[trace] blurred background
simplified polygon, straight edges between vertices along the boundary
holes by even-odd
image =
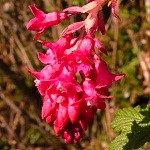
[[[114,97],[110,100],[106,100],[107,107],[105,111],[98,111],[93,120],[93,125],[89,127],[81,141],[76,145],[66,145],[62,139],[55,137],[52,125],[46,124],[44,120],[41,120],[40,115],[42,104],[42,99],[38,93],[33,81],[35,80],[28,72],[28,68],[39,71],[44,66],[39,61],[37,57],[37,51],[45,52],[45,49],[38,43],[32,39],[34,32],[27,31],[26,26],[27,22],[33,17],[28,7],[29,5],[36,4],[39,8],[45,12],[49,12],[55,10],[60,11],[65,8],[72,5],[79,5],[81,6],[85,4],[84,0],[19,0],[0,0],[0,149],[5,150],[13,150],[17,149],[22,150],[26,149],[31,150],[80,150],[84,149],[89,150],[107,150],[109,142],[117,136],[110,127],[111,121],[113,120],[115,111],[125,107],[141,105],[144,108],[150,101],[150,0],[118,0],[117,7],[117,12],[121,19],[121,21],[119,21],[112,16],[109,9],[106,5],[103,9],[103,14],[106,25],[106,33],[103,37],[100,32],[97,35],[108,51],[108,57],[102,55],[103,59],[107,62],[110,71],[114,73],[125,73],[126,77],[114,84],[110,89],[110,94]],[[70,23],[84,19],[86,15],[77,15],[73,17],[59,25],[53,27],[40,36],[38,39],[55,41],[59,38],[61,31]],[[150,150],[150,144],[147,144],[140,149],[146,150]]]

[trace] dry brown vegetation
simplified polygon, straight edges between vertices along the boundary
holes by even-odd
[[[35,87],[33,81],[34,80],[28,72],[28,68],[35,70],[39,70],[43,67],[36,55],[37,51],[45,51],[37,42],[31,40],[34,34],[27,30],[25,26],[32,16],[27,6],[35,3],[40,9],[45,11],[60,10],[73,4],[84,4],[83,0],[55,0],[40,0],[42,1],[34,0],[19,1],[15,0],[1,0],[0,3],[0,148],[5,150],[9,149],[32,150],[73,150],[77,149],[98,150],[107,150],[108,143],[116,136],[110,126],[115,111],[120,108],[127,106],[134,106],[138,104],[143,106],[150,102],[150,9],[149,0],[123,0],[118,2],[118,9],[121,22],[115,19],[109,14],[109,10],[106,5],[104,11],[104,15],[106,22],[106,26],[107,32],[105,36],[98,35],[108,50],[110,57],[107,59],[113,72],[125,72],[128,76],[117,85],[114,85],[110,91],[114,98],[110,101],[106,101],[107,107],[104,112],[98,112],[93,121],[93,124],[85,134],[84,138],[76,145],[67,145],[59,138],[55,137],[52,126],[45,123],[40,117],[40,112],[42,104],[42,100]],[[61,32],[68,23],[78,19],[82,19],[83,15],[81,18],[75,17],[62,24],[64,25],[58,25],[48,30],[39,38],[46,40],[50,39],[56,41]],[[143,149],[148,150],[147,144]]]

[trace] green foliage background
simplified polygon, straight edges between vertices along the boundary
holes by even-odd
[[[112,150],[116,150],[116,146],[118,150],[128,150],[137,149],[143,146],[145,143],[150,141],[150,134],[149,136],[150,130],[150,105],[148,105],[145,109],[141,109],[140,105],[134,108],[131,107],[122,109],[116,112],[115,117],[111,125],[113,129],[117,132],[118,132],[122,133],[114,139],[109,146],[109,149]]]
[[[42,1],[34,0],[19,1],[15,0],[1,0],[0,3],[0,80],[0,149],[22,149],[59,150],[80,150],[84,149],[91,150],[107,150],[110,142],[116,137],[116,133],[111,129],[111,123],[114,117],[114,113],[119,109],[127,107],[140,105],[143,109],[150,101],[150,22],[149,15],[147,12],[146,0],[118,0],[117,7],[117,12],[121,19],[121,21],[116,20],[110,13],[110,10],[106,5],[103,9],[103,15],[106,26],[106,34],[102,36],[99,32],[97,36],[105,46],[108,51],[108,57],[101,55],[106,61],[111,71],[115,73],[125,73],[126,77],[117,83],[110,88],[110,93],[113,97],[112,100],[106,100],[107,107],[105,111],[98,111],[96,116],[94,117],[93,124],[85,134],[83,139],[76,145],[65,145],[61,138],[56,138],[53,131],[52,125],[48,125],[44,121],[40,119],[40,112],[42,104],[42,99],[38,93],[34,85],[33,78],[28,73],[28,68],[35,70],[40,70],[43,66],[39,61],[36,55],[37,51],[45,51],[45,49],[38,43],[32,40],[34,33],[29,31],[25,28],[26,23],[32,18],[32,15],[28,8],[28,5],[36,4],[41,9],[46,12],[55,10],[60,11],[65,8],[72,5],[79,5],[81,6],[85,4],[85,0],[40,0]],[[63,21],[62,24],[53,27],[40,36],[40,39],[56,41],[58,39],[61,32],[69,23],[83,19],[86,15],[78,15],[67,21]],[[141,149],[146,150],[150,149],[150,145],[146,144]]]

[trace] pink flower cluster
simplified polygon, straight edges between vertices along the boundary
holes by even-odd
[[[97,110],[98,109],[104,110],[106,106],[104,100],[106,98],[112,98],[108,94],[108,89],[112,84],[112,82],[116,81],[122,78],[125,74],[116,75],[109,72],[106,62],[99,55],[103,53],[107,55],[107,51],[100,41],[95,37],[95,33],[100,29],[101,33],[104,34],[105,32],[105,28],[101,12],[103,5],[108,1],[104,0],[88,0],[88,2],[85,6],[81,7],[76,6],[70,7],[66,9],[61,12],[53,12],[45,14],[44,12],[38,9],[36,5],[29,7],[34,16],[27,25],[28,30],[38,31],[34,38],[35,39],[48,28],[55,25],[60,23],[62,20],[66,19],[72,15],[83,13],[88,13],[87,18],[83,21],[77,22],[70,25],[63,31],[61,37],[55,43],[38,40],[44,46],[48,48],[45,54],[39,52],[38,55],[39,60],[46,65],[40,72],[37,72],[29,70],[30,73],[36,78],[35,83],[37,87],[40,94],[44,97],[42,111],[42,119],[45,119],[47,123],[53,123],[56,136],[60,136],[60,135],[64,138],[66,143],[70,143],[75,144],[83,136],[83,132],[87,130],[87,126],[91,125],[93,117]],[[115,0],[112,0],[112,11],[114,15],[118,18],[115,12]],[[74,33],[78,30],[80,30],[80,34],[78,37],[74,37]]]

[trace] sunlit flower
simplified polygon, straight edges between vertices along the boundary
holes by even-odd
[[[48,50],[44,53],[38,52],[38,57],[41,62],[46,65],[42,70],[38,72],[29,70],[30,73],[36,78],[34,82],[37,87],[40,94],[44,97],[41,115],[41,118],[46,120],[47,123],[53,123],[55,134],[57,136],[62,136],[66,143],[76,144],[82,137],[88,126],[92,124],[93,117],[98,109],[104,110],[106,106],[105,99],[112,98],[108,94],[108,89],[114,81],[117,81],[123,77],[124,77],[124,74],[118,74],[120,75],[113,74],[109,71],[106,63],[100,56],[101,53],[107,55],[107,51],[101,42],[95,37],[96,31],[100,30],[102,34],[105,34],[105,28],[101,12],[103,5],[100,0],[87,0],[88,4],[82,7],[75,6],[67,8],[60,13],[58,12],[52,12],[46,14],[40,10],[34,5],[29,7],[34,16],[27,25],[27,29],[37,31],[37,34],[33,37],[36,38],[48,28],[59,23],[71,15],[82,13],[89,13],[86,19],[82,21],[74,23],[65,28],[60,38],[54,43],[47,41],[37,40]],[[112,2],[112,11],[114,15],[118,18],[114,10],[116,4],[114,0]],[[79,37],[73,37],[74,33],[79,30],[81,30]],[[99,51],[97,53],[96,47]]]
[[[34,6],[29,6],[29,7],[31,11],[34,16],[34,18],[29,21],[26,27],[27,27],[28,30],[37,31],[38,31],[34,37],[34,39],[35,39],[47,29],[47,28],[60,23],[63,20],[67,18],[68,18],[68,14],[61,12],[53,12],[47,13],[47,14],[42,11],[39,8],[38,9],[36,5],[32,5]]]

